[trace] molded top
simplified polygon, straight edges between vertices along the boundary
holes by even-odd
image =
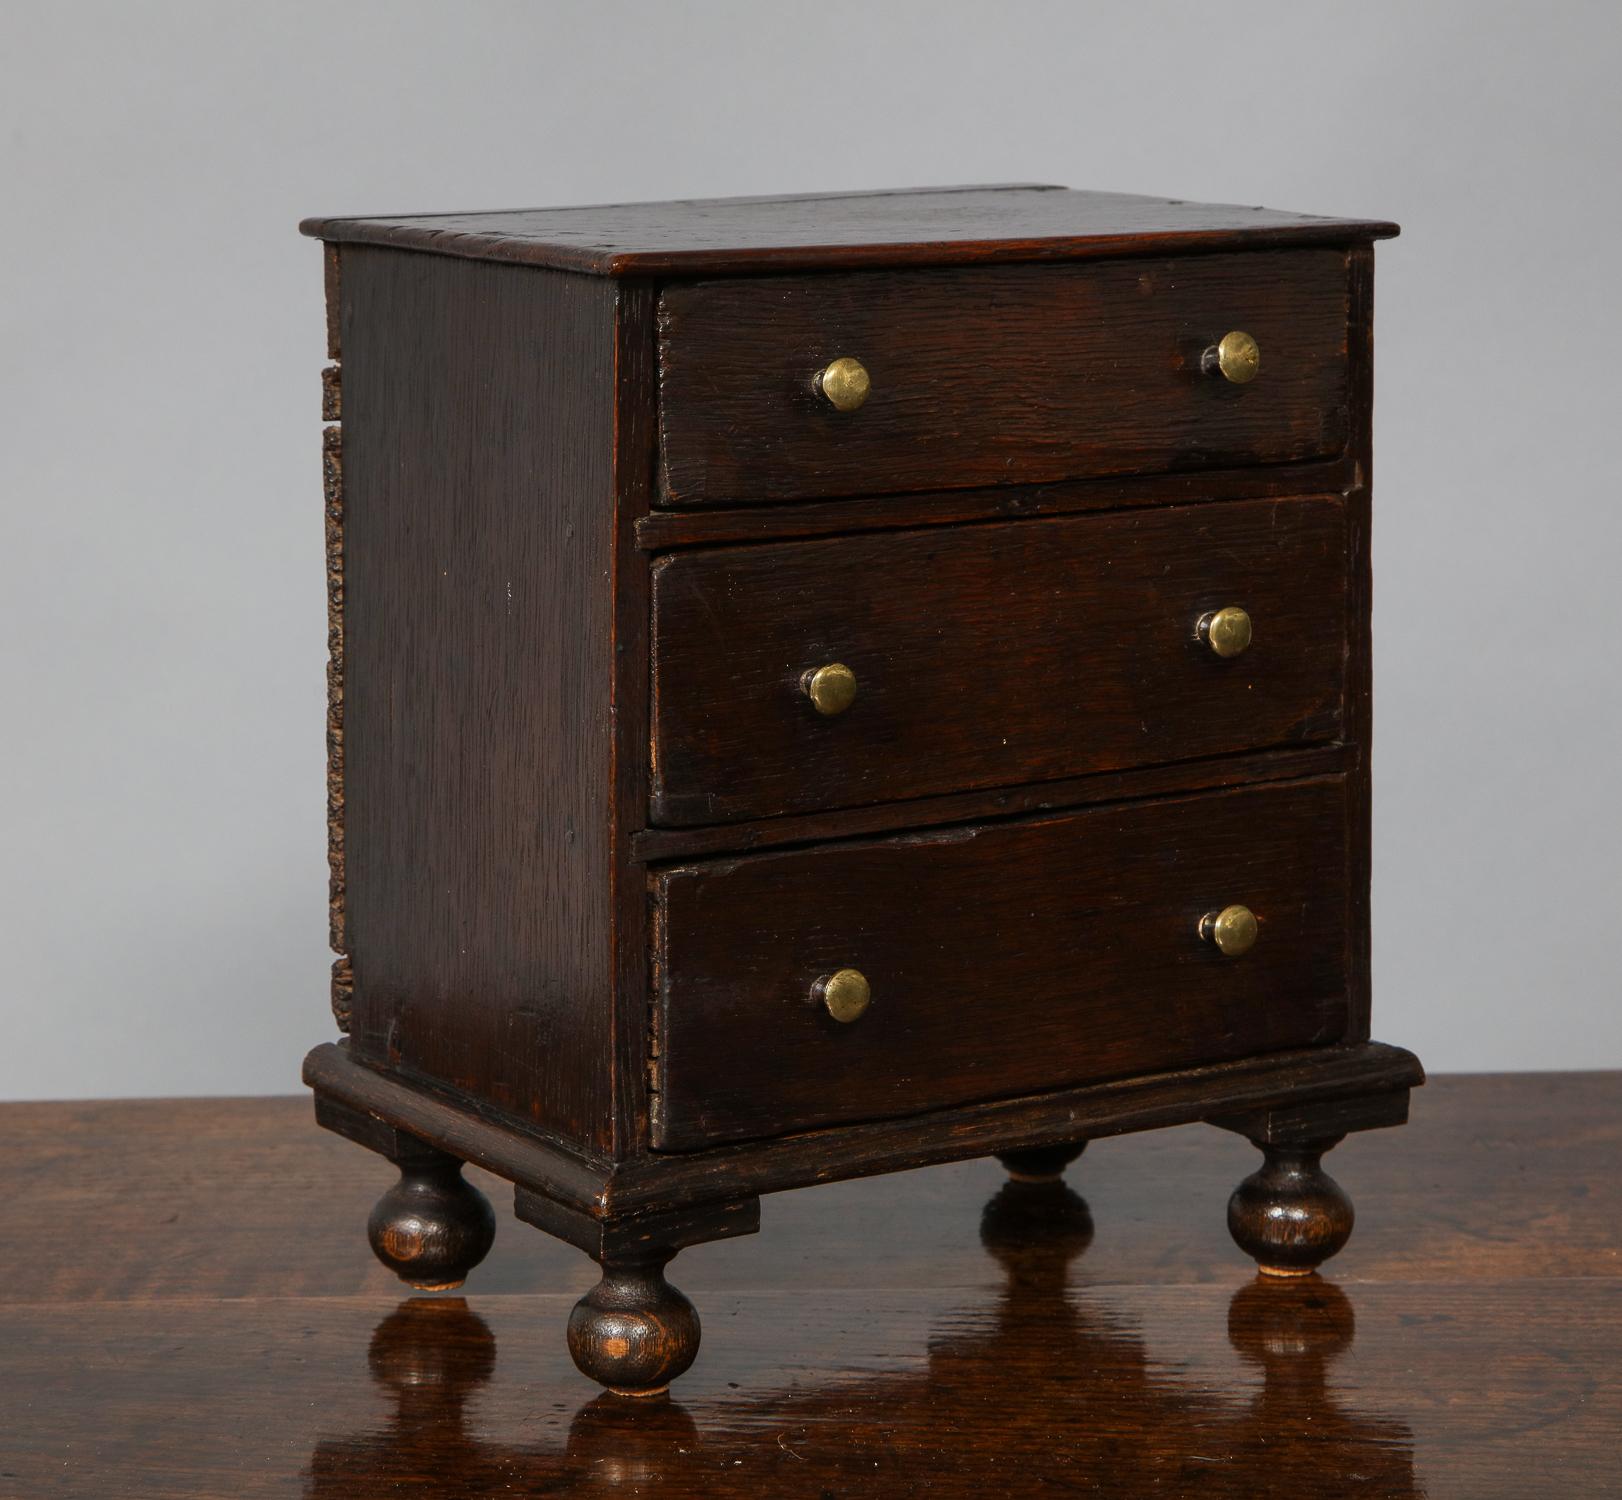
[[[459,257],[513,262],[608,276],[729,273],[1079,259],[1106,256],[1314,244],[1345,244],[1395,236],[1399,228],[1390,222],[1310,216],[1263,208],[1202,203],[1029,184],[818,195],[712,199],[585,207],[353,218],[321,217],[304,220],[302,232],[327,241],[391,246]]]

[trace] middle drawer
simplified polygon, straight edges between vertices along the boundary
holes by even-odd
[[[1347,540],[1344,503],[1336,496],[1222,503],[677,553],[655,564],[653,585],[652,822],[682,826],[809,812],[1333,739],[1341,729],[1346,632]],[[1247,614],[1253,635],[1238,654],[1220,656],[1198,627],[1215,612],[1238,609]],[[854,697],[826,693],[821,713],[807,691],[810,674],[838,663],[854,678]]]

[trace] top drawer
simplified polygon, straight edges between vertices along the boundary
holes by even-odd
[[[1065,265],[727,280],[670,285],[659,301],[662,501],[666,505],[750,502],[1053,481],[1097,475],[1306,460],[1340,453],[1347,439],[1349,277],[1344,252],[1311,250]],[[870,393],[855,410],[840,411],[816,389],[817,373],[838,358],[858,360],[868,373]],[[1227,379],[1205,353],[1234,330],[1250,334],[1260,348],[1259,372],[1245,384]]]

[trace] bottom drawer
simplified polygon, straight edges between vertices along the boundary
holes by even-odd
[[[653,1146],[681,1150],[1341,1040],[1347,1026],[1347,879],[1344,781],[1334,777],[1092,809],[1055,816],[687,865],[656,872]],[[1199,931],[1203,915],[1241,903],[1255,913],[1259,931],[1248,953],[1227,957]],[[819,980],[849,969],[866,978],[871,1001],[853,1021],[835,1020]]]

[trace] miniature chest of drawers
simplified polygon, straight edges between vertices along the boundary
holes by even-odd
[[[1394,225],[1035,186],[307,222],[325,244],[331,365],[325,379],[334,1010],[348,1038],[309,1055],[318,1119],[399,1166],[369,1225],[374,1250],[415,1287],[456,1285],[490,1248],[494,1216],[460,1168],[471,1161],[514,1182],[517,1215],[594,1256],[603,1276],[570,1317],[569,1345],[582,1371],[626,1394],[662,1390],[696,1355],[699,1318],[664,1270],[682,1247],[756,1230],[762,1193],[994,1153],[1017,1179],[1054,1177],[1094,1138],[1199,1119],[1246,1134],[1265,1158],[1228,1204],[1233,1237],[1270,1274],[1305,1274],[1345,1243],[1353,1210],[1319,1160],[1346,1132],[1402,1122],[1419,1064],[1369,1034],[1370,459],[1372,248]]]

